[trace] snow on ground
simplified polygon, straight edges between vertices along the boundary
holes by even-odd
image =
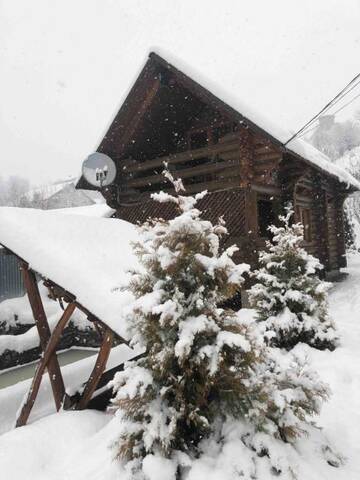
[[[81,215],[93,217],[104,218],[110,217],[115,211],[115,210],[111,208],[105,203],[92,204],[94,205],[85,206],[73,207],[50,210],[49,209],[48,213],[59,213],[75,215]]]
[[[360,305],[360,254],[355,254],[349,258],[348,278],[333,287],[330,297],[330,310],[337,323],[341,337],[341,346],[334,352],[315,350],[303,345],[297,347],[298,353],[307,354],[323,380],[329,383],[333,393],[329,402],[325,405],[317,423],[323,430],[299,441],[295,449],[274,444],[274,448],[278,449],[279,462],[283,454],[292,459],[299,480],[356,480],[360,478],[360,327],[359,319]],[[117,461],[112,461],[113,453],[109,447],[116,438],[118,429],[117,419],[108,414],[90,411],[80,412],[65,412],[37,420],[41,416],[50,411],[50,402],[45,400],[43,391],[38,407],[30,425],[6,433],[0,437],[0,470],[6,480],[54,480],[75,478],[79,480],[129,480]],[[209,445],[206,455],[195,462],[187,480],[236,480],[239,476],[235,468],[238,463],[251,470],[251,463],[246,460],[247,451],[243,448],[236,425],[229,429],[225,447],[219,452],[215,445]],[[9,430],[19,399],[19,395],[28,381],[0,392],[0,424],[3,431]],[[153,456],[146,461],[150,480],[172,480],[165,470],[169,465],[161,463]],[[345,464],[337,468],[331,467],[323,460],[324,437],[335,451],[345,457]],[[266,458],[261,458],[258,465],[259,480],[269,480],[274,477],[266,467]],[[67,366],[67,380],[77,378],[79,366]],[[242,315],[251,316],[250,310],[244,310]],[[91,362],[87,359],[78,363],[84,365]],[[284,479],[289,477],[279,476]]]
[[[139,238],[135,226],[123,220],[65,213],[61,211],[47,211],[7,207],[1,207],[0,212],[0,243],[28,262],[35,271],[55,282],[76,296],[78,302],[106,323],[116,332],[123,337],[127,336],[126,326],[119,316],[122,308],[132,300],[132,293],[123,289],[130,277],[129,271],[138,266],[131,244]],[[104,208],[103,204],[85,208],[89,209]],[[121,254],[113,254],[120,250]]]
[[[6,350],[16,351],[20,353],[39,346],[40,342],[38,332],[35,326],[27,295],[7,300],[0,303],[0,323],[5,323],[5,328],[14,327],[17,325],[29,325],[33,324],[34,326],[30,328],[25,333],[13,335],[0,335],[0,355]],[[55,327],[63,312],[58,303],[48,297],[48,292],[46,287],[40,281],[39,288],[51,332]],[[93,324],[87,320],[86,315],[77,309],[76,309],[71,318],[71,323],[80,330],[84,330],[87,328],[93,328]]]
[[[34,324],[33,316],[30,307],[27,295],[26,294],[21,297],[8,299],[0,302],[0,323],[5,322],[8,327],[14,327],[19,324],[26,325]],[[42,298],[47,316],[51,316],[60,310],[58,303],[48,298],[47,293],[47,289],[40,283],[39,288]]]
[[[88,410],[77,412],[64,412],[44,418],[35,423],[24,428],[14,430],[3,436],[0,442],[0,454],[1,478],[8,480],[66,480],[95,479],[100,480],[121,478],[118,465],[112,461],[111,452],[107,447],[109,436],[109,416],[96,411]]]
[[[0,434],[7,432],[13,428],[15,417],[24,397],[27,393],[31,383],[31,378],[0,390]],[[61,368],[67,393],[71,394],[87,380],[93,368],[96,359],[92,356],[71,364],[65,366]],[[51,388],[48,376],[45,374],[42,380],[41,387],[33,409],[30,416],[30,423],[56,411]],[[124,344],[112,348],[107,365],[107,369],[110,369],[133,357],[136,353]],[[0,464],[0,478],[2,480],[1,471],[1,461]]]

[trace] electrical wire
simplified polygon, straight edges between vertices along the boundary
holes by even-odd
[[[335,112],[332,114],[335,115],[341,111],[346,107],[352,103],[353,101],[359,97],[360,97],[360,93],[358,94],[351,100]]]
[[[344,109],[354,101],[358,98],[360,97],[360,93],[359,93],[348,102],[340,108],[333,113],[331,114],[335,116],[338,113]],[[302,138],[305,134],[306,135],[318,127],[317,123],[316,125],[312,127],[309,130],[308,128],[300,134],[296,137],[298,138]]]
[[[356,87],[360,82],[360,72],[330,101],[313,117],[300,129],[293,135],[290,138],[284,145],[285,146],[290,142],[301,134],[318,119],[319,116],[327,111],[336,104]],[[355,83],[356,81],[356,85],[352,85]]]

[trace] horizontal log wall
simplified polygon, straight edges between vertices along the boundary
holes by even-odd
[[[337,200],[328,201],[334,193],[334,186],[326,176],[288,154],[284,155],[281,148],[259,133],[255,133],[244,126],[239,126],[237,130],[227,134],[213,145],[141,161],[130,159],[122,160],[120,167],[124,173],[126,189],[120,195],[121,205],[117,212],[117,216],[134,223],[143,221],[150,217],[170,218],[175,214],[173,206],[164,204],[158,205],[149,200],[149,193],[159,191],[172,192],[172,186],[166,181],[161,173],[164,162],[168,163],[171,173],[182,178],[188,194],[196,193],[205,189],[213,193],[205,202],[209,211],[228,216],[227,220],[231,238],[242,245],[243,259],[254,265],[257,254],[255,250],[264,248],[264,241],[258,235],[257,201],[258,195],[263,194],[280,199],[293,202],[298,221],[299,219],[298,208],[308,209],[310,216],[311,239],[304,242],[304,247],[312,254],[318,257],[328,271],[342,266],[343,236],[341,211],[336,204]],[[242,192],[242,203],[238,198],[230,205],[224,204],[224,191],[228,193],[230,199],[239,188]],[[217,220],[212,216],[212,222]],[[237,214],[240,218],[234,219]]]
[[[140,202],[146,198],[154,191],[170,189],[161,172],[165,163],[168,165],[171,172],[183,179],[188,193],[194,193],[206,189],[210,191],[235,187],[247,187],[253,183],[271,185],[276,186],[278,182],[274,174],[281,160],[281,152],[262,137],[253,134],[248,128],[241,127],[219,139],[218,143],[197,149],[189,150],[143,161],[128,159],[121,160],[118,167],[122,173],[124,188],[120,195],[123,203]]]

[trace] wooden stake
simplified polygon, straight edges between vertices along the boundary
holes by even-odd
[[[39,362],[28,393],[27,398],[23,405],[20,413],[16,421],[16,428],[26,424],[38,393],[44,371],[49,362],[54,358],[53,356],[56,351],[56,347],[59,341],[62,332],[70,318],[75,308],[75,304],[70,302],[67,306],[62,316],[51,335],[43,356]]]
[[[91,398],[106,367],[107,362],[112,346],[114,336],[112,331],[110,329],[106,329],[101,346],[100,350],[98,354],[96,362],[92,372],[86,384],[83,392],[80,399],[76,405],[75,404],[75,409],[85,409]]]
[[[49,326],[39,291],[34,271],[30,270],[28,264],[24,262],[21,262],[21,268],[23,277],[31,308],[40,339],[40,346],[44,352],[51,335]],[[59,364],[56,356],[52,356],[49,361],[47,367],[57,411],[61,408],[62,403],[65,392],[64,384]]]

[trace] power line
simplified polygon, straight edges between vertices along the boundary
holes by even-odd
[[[313,123],[318,117],[343,98],[352,90],[357,86],[360,82],[356,83],[353,87],[352,84],[360,79],[360,72],[330,101],[313,117],[287,141],[284,145],[285,146],[291,141],[298,136]],[[350,90],[347,90],[352,86]]]
[[[358,94],[354,97],[349,102],[344,105],[339,109],[335,112],[334,113],[333,115],[335,115],[341,111],[347,106],[351,104],[353,101],[359,97],[360,97],[360,93]]]
[[[341,107],[332,114],[332,115],[336,116],[335,115],[344,109],[354,101],[358,98],[360,97],[360,93],[359,93],[348,102]],[[318,125],[315,125],[314,127],[308,128],[301,133],[302,134],[297,135],[298,138],[302,138],[305,135],[316,129]]]

